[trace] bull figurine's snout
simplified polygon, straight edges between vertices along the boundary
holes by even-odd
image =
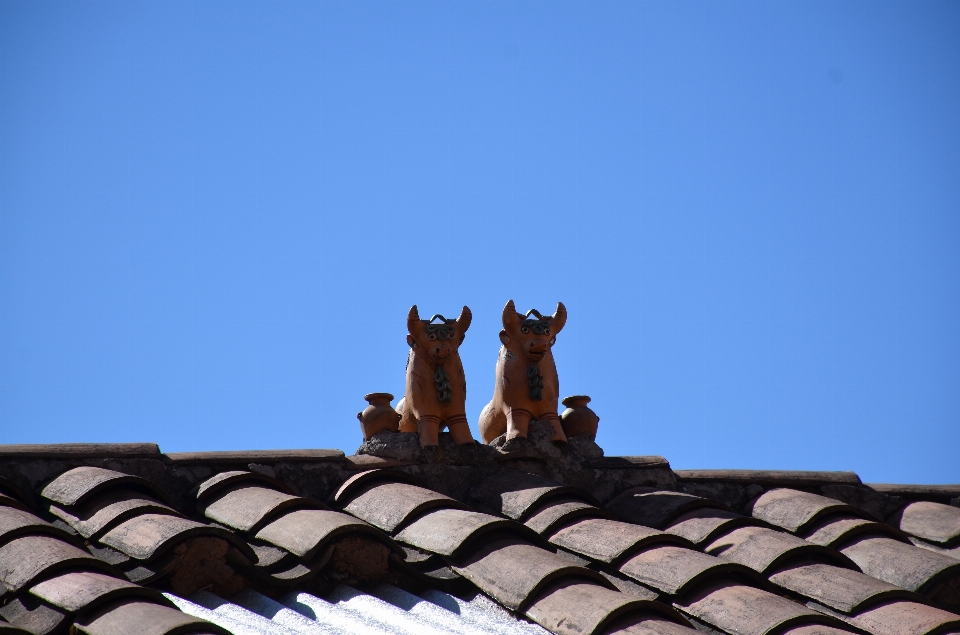
[[[538,338],[527,343],[527,352],[529,356],[538,360],[546,354],[548,347],[548,341]]]

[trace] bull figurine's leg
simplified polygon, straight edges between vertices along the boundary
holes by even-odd
[[[421,447],[436,446],[439,444],[440,417],[433,415],[421,415],[418,420],[418,426],[420,442]]]
[[[448,417],[446,423],[449,429],[454,442],[460,445],[469,444],[474,442],[466,414],[465,413]]]
[[[552,427],[553,433],[551,437],[551,441],[565,443],[567,442],[567,438],[562,428],[561,420],[557,413],[549,413],[541,416],[541,420],[546,420],[550,421]]]
[[[529,423],[532,418],[532,413],[527,410],[519,408],[510,408],[507,413],[507,433],[506,440],[508,441],[517,437],[527,438]]]

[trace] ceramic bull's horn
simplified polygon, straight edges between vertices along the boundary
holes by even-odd
[[[496,369],[496,383],[492,400],[482,411],[479,425],[483,442],[489,443],[505,432],[508,440],[518,437],[526,438],[530,420],[549,420],[553,429],[552,441],[566,442],[558,411],[559,382],[552,351],[557,335],[565,324],[567,315],[564,305],[559,302],[553,316],[543,316],[534,309],[525,314],[518,313],[512,299],[504,307],[502,318],[503,329],[500,333],[501,347]]]
[[[410,349],[407,365],[405,395],[396,408],[401,415],[400,432],[418,432],[422,447],[439,445],[439,431],[446,427],[457,444],[474,443],[465,412],[466,384],[464,372],[458,349],[472,320],[472,315],[468,307],[464,306],[458,319],[448,319],[436,314],[429,320],[421,320],[415,304],[407,316],[408,335],[407,339]]]

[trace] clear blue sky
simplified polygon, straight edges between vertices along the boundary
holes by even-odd
[[[364,393],[403,391],[406,311],[453,316],[467,303],[476,317],[461,350],[468,380],[471,425],[492,393],[500,314],[506,299],[547,312],[563,300],[570,318],[555,348],[563,394],[589,394],[602,421],[598,440],[609,454],[662,454],[677,468],[855,469],[865,481],[960,483],[960,5],[956,2],[180,2],[30,2],[0,3],[0,443],[157,441],[164,451],[357,446]]]

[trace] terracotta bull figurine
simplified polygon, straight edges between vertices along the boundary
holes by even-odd
[[[506,431],[508,441],[517,437],[526,438],[530,420],[550,420],[553,430],[552,441],[566,442],[558,411],[559,382],[552,350],[557,334],[563,329],[567,316],[563,303],[558,303],[555,315],[543,317],[537,310],[531,310],[526,315],[516,312],[514,301],[510,300],[503,309],[502,320],[503,328],[500,332],[501,347],[496,368],[496,383],[493,398],[480,415],[479,427],[483,441],[488,444]]]
[[[474,443],[465,411],[466,387],[465,375],[458,350],[471,323],[472,315],[468,307],[464,306],[459,317],[449,321],[441,315],[435,315],[429,320],[421,320],[414,304],[407,317],[408,331],[407,342],[411,348],[407,362],[405,395],[396,407],[401,416],[400,432],[419,432],[421,447],[436,446],[439,442],[439,432],[445,427],[449,428],[453,440],[458,444]]]

